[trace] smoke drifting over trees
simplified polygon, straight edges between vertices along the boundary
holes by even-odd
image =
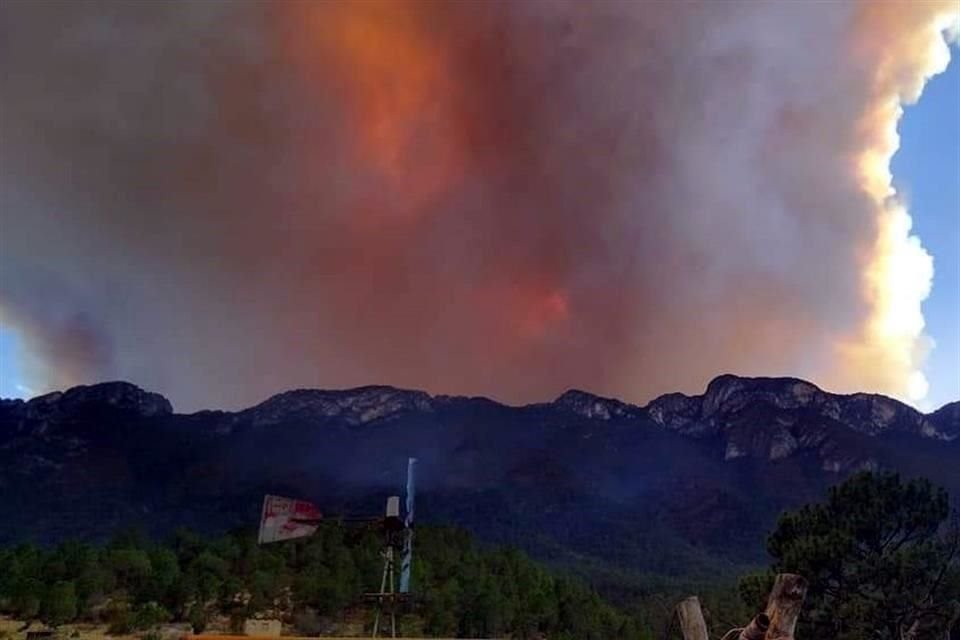
[[[928,345],[920,305],[930,288],[933,262],[910,232],[910,217],[892,192],[888,167],[902,105],[918,98],[926,78],[946,68],[946,30],[958,19],[956,2],[716,3],[617,2],[433,3],[382,1],[335,3],[5,3],[0,13],[0,318],[25,340],[32,386],[50,388],[98,378],[126,378],[170,395],[181,408],[246,405],[282,388],[386,383],[451,393],[489,394],[508,401],[538,400],[574,385],[639,401],[668,389],[698,390],[717,372],[800,375],[837,390],[859,388],[919,399],[926,389],[920,369]]]

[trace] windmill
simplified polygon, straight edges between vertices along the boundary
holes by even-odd
[[[400,496],[390,496],[387,500],[384,524],[385,544],[382,552],[384,563],[379,592],[367,596],[377,601],[377,606],[372,634],[374,638],[379,637],[380,624],[385,605],[389,608],[391,637],[396,637],[396,606],[398,601],[409,597],[410,592],[414,530],[415,496],[415,471],[417,462],[416,458],[409,458],[407,473],[405,513],[401,520],[400,513]],[[399,553],[400,559],[399,591],[396,584],[396,558]]]
[[[397,603],[410,597],[414,531],[416,458],[409,458],[408,462],[404,513],[401,518],[401,500],[399,496],[388,496],[384,518],[337,518],[337,522],[380,522],[384,535],[384,546],[381,554],[384,560],[379,592],[365,594],[365,599],[376,601],[376,611],[373,629],[373,637],[379,637],[381,618],[386,607],[390,618],[391,637],[396,637],[396,613]],[[263,503],[257,544],[265,544],[312,536],[318,529],[324,517],[319,508],[311,502],[267,494]],[[397,557],[399,557],[399,586],[397,582]]]

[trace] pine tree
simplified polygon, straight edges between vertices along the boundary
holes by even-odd
[[[860,473],[830,491],[827,503],[808,506],[783,516],[767,545],[774,560],[773,572],[792,572],[804,575],[811,583],[799,639],[872,640],[899,640],[912,629],[916,639],[942,639],[955,615],[960,594],[960,532],[951,521],[948,494],[922,479],[903,482],[897,474]],[[757,599],[766,582],[756,577],[743,582],[742,591]]]

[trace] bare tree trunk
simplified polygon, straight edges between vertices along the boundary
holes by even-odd
[[[709,640],[709,638],[699,599],[694,596],[686,599],[677,605],[676,612],[680,627],[684,640]]]
[[[795,574],[779,574],[769,596],[766,614],[769,620],[769,627],[765,636],[767,640],[793,640],[795,628],[808,587],[807,579]]]

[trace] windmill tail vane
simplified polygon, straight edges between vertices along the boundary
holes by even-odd
[[[417,458],[409,458],[408,463],[406,494],[406,513],[404,523],[404,536],[403,549],[401,557],[400,588],[400,593],[409,593],[411,576],[412,560],[412,552],[414,532],[413,528],[415,511],[415,474]]]

